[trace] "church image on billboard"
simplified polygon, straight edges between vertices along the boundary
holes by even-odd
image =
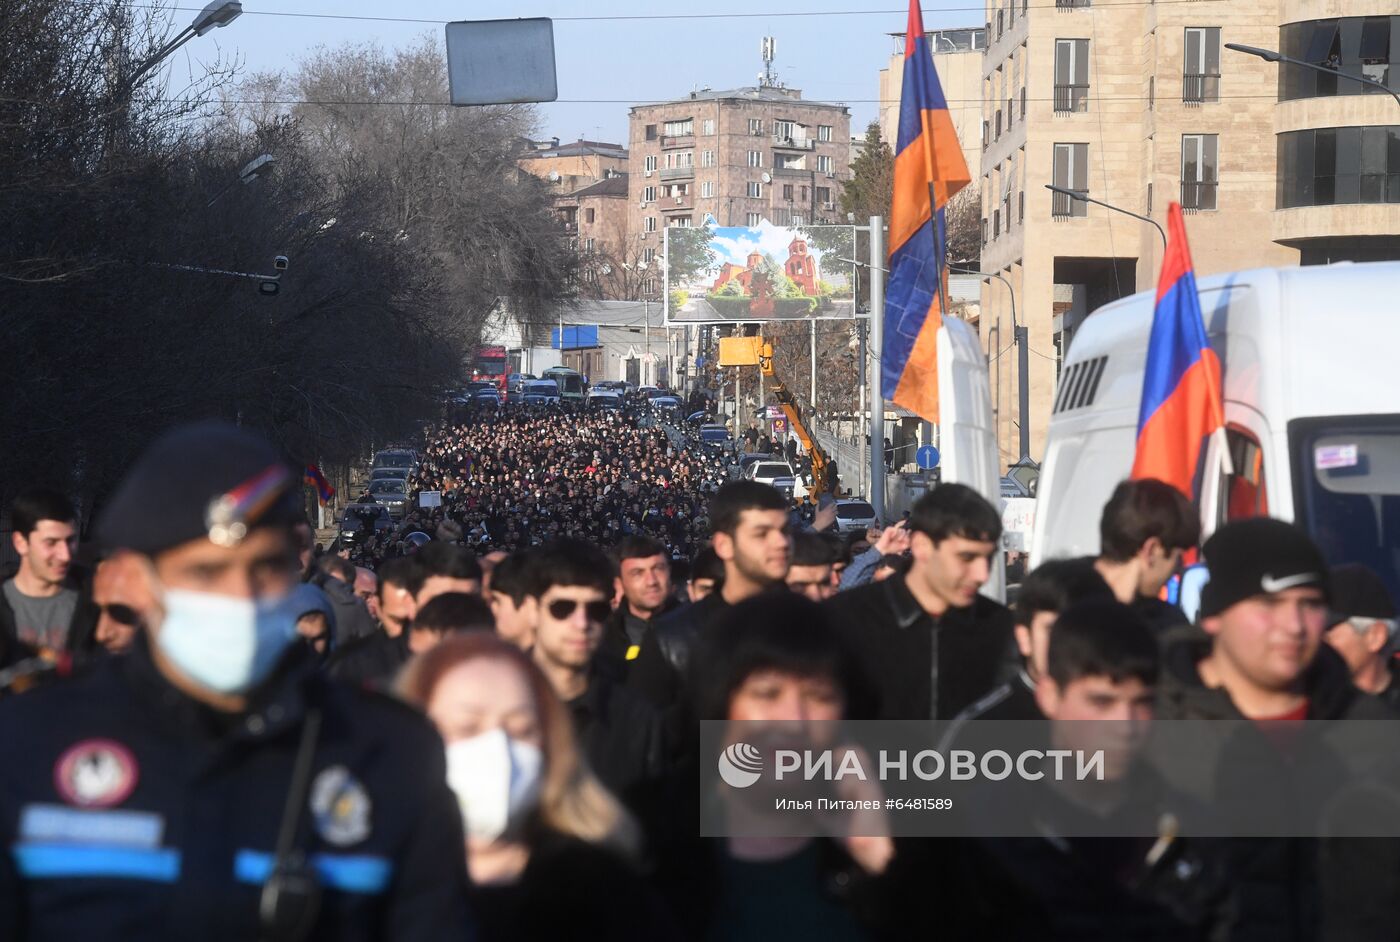
[[[732,322],[782,319],[847,318],[854,316],[854,227],[846,226],[776,227],[763,220],[757,227],[718,227],[707,217],[704,227],[666,229],[666,317],[670,322]]]

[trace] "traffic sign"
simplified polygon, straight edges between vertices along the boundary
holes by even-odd
[[[940,459],[939,451],[933,445],[925,445],[917,449],[916,454],[916,460],[918,468],[922,470],[931,470],[937,467]]]

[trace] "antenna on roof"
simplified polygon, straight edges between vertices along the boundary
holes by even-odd
[[[759,88],[783,88],[782,84],[773,65],[776,53],[776,40],[772,37],[763,37],[761,45],[761,53],[764,64],[764,71],[759,76]]]

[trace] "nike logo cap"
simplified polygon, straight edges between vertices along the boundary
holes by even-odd
[[[1202,553],[1211,578],[1202,591],[1200,617],[1210,617],[1246,599],[1301,587],[1317,587],[1330,597],[1328,568],[1321,552],[1305,531],[1291,523],[1269,518],[1254,518],[1230,523],[1219,529],[1205,544]]]

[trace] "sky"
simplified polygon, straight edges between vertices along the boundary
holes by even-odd
[[[200,63],[236,56],[248,73],[289,69],[318,46],[377,43],[386,49],[409,45],[427,33],[442,41],[445,21],[545,16],[553,18],[559,101],[541,105],[539,136],[626,142],[629,105],[640,101],[677,99],[704,85],[716,89],[753,85],[762,67],[760,44],[765,35],[777,39],[776,70],[782,83],[802,90],[805,99],[847,103],[852,113],[852,134],[858,136],[877,115],[878,75],[894,48],[888,33],[903,31],[908,11],[899,0],[718,0],[687,4],[644,3],[639,0],[499,0],[487,4],[442,0],[243,0],[244,14],[231,25],[190,41],[171,61],[175,71],[198,70]],[[924,2],[924,22],[927,29],[981,24],[983,6],[976,0],[941,0],[940,5]],[[183,26],[203,4],[198,0],[173,0],[175,22]],[[387,22],[364,18],[403,18],[424,22]],[[707,18],[663,19],[693,12]]]
[[[771,256],[781,267],[788,259],[788,250],[794,235],[791,229],[775,226],[765,220],[756,228],[734,227],[716,227],[710,245],[716,256],[716,263],[710,273],[716,273],[725,262],[746,267],[748,255],[755,250]],[[828,274],[822,250],[813,244],[807,248],[822,272],[820,277],[834,284],[849,284],[849,265],[833,261]]]

